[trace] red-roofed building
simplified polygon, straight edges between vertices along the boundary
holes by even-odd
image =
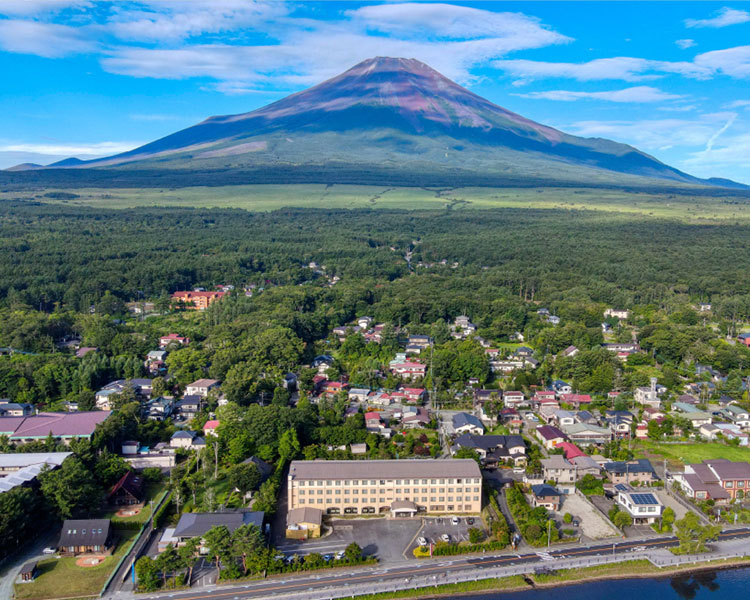
[[[380,429],[384,427],[384,424],[381,418],[380,413],[372,411],[365,413],[365,423],[368,430],[376,429]]]
[[[347,384],[341,382],[335,381],[326,381],[323,385],[322,393],[326,396],[330,398],[334,398],[337,394],[343,391],[347,388]]]
[[[205,423],[203,429],[205,437],[209,435],[218,436],[217,429],[220,424],[219,420],[210,420]]]
[[[425,399],[426,394],[426,390],[423,388],[419,388],[403,387],[400,391],[404,393],[410,402],[420,402]]]
[[[565,457],[567,460],[571,460],[574,458],[585,455],[585,453],[577,447],[574,443],[565,441],[558,444],[556,448],[563,448]]]
[[[415,379],[424,377],[426,370],[426,365],[411,361],[407,361],[402,363],[396,363],[391,365],[391,371],[395,374],[407,379]]]
[[[173,302],[183,305],[186,309],[193,310],[205,310],[209,306],[224,296],[227,292],[215,291],[203,291],[199,292],[195,291],[177,291],[172,294],[172,298]]]
[[[165,348],[171,344],[174,343],[184,346],[190,344],[190,339],[186,337],[182,337],[175,333],[171,333],[161,337],[159,343],[161,348]]]
[[[561,397],[561,403],[569,405],[579,409],[581,405],[589,405],[592,401],[591,396],[587,394],[563,394]]]
[[[142,504],[144,499],[144,482],[143,477],[132,471],[127,471],[113,487],[107,495],[107,502],[112,505],[117,506],[129,506]]]

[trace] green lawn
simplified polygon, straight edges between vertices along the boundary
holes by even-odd
[[[700,443],[668,444],[642,440],[635,448],[636,455],[648,457],[654,459],[655,455],[665,458],[673,465],[695,464],[707,459],[724,458],[734,461],[741,461],[750,462],[750,448],[744,448],[726,445],[719,443]]]
[[[253,211],[267,211],[285,207],[330,208],[445,209],[449,206],[452,210],[489,209],[502,207],[608,211],[630,215],[678,219],[690,222],[706,222],[726,220],[739,221],[750,219],[750,207],[725,201],[720,197],[638,193],[621,190],[562,188],[458,188],[447,190],[399,187],[309,184],[285,185],[268,184],[215,187],[103,189],[93,188],[64,190],[78,194],[79,198],[71,200],[57,200],[44,197],[41,191],[33,197],[38,201],[120,209],[149,206],[170,206],[240,208]],[[0,192],[0,200],[9,200],[19,196],[19,192]]]
[[[81,598],[93,596],[98,596],[99,592],[114,568],[138,532],[123,530],[114,531],[118,537],[116,553],[108,557],[100,564],[94,567],[77,567],[75,557],[49,558],[40,561],[38,565],[39,574],[33,582],[15,585],[15,600],[44,600],[58,598]]]

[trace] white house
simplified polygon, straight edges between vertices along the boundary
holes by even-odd
[[[616,484],[615,489],[617,492],[617,503],[629,513],[633,519],[635,524],[653,523],[660,518],[664,509],[664,506],[654,491],[639,491],[625,484]]]
[[[186,386],[185,395],[197,395],[205,398],[210,391],[217,389],[220,385],[220,381],[213,379],[200,379]]]

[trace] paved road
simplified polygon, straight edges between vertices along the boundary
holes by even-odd
[[[54,546],[56,541],[56,534],[50,534],[41,536],[23,546],[17,555],[9,558],[0,565],[0,599],[4,600],[12,598],[13,592],[13,586],[24,564],[32,560],[39,560],[50,557],[42,553],[43,548],[50,546]]]
[[[653,540],[638,540],[584,547],[569,547],[522,554],[465,558],[441,561],[420,561],[406,566],[381,569],[373,568],[350,570],[332,573],[278,576],[267,580],[239,585],[229,585],[206,590],[192,590],[181,593],[167,594],[173,600],[196,600],[258,598],[270,597],[276,594],[309,591],[339,585],[363,584],[389,581],[407,581],[416,576],[441,575],[455,571],[465,571],[468,567],[479,570],[491,567],[514,565],[542,566],[553,565],[556,559],[601,556],[609,554],[622,554],[648,549],[663,548],[678,545],[675,537]],[[722,532],[720,539],[727,540],[750,536],[750,527]],[[155,594],[148,596],[144,594],[140,599],[154,600],[165,594]]]

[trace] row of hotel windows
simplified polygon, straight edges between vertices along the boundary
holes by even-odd
[[[470,512],[474,510],[474,507],[470,505],[446,505],[429,505],[429,512],[443,512],[466,511]],[[371,506],[366,507],[361,507],[361,511],[358,507],[345,507],[343,511],[346,514],[371,514],[376,513],[376,508]],[[326,509],[327,514],[333,514],[331,515],[341,514],[341,509],[338,507],[331,507]],[[381,507],[381,513],[390,510],[390,507]],[[425,512],[428,507],[418,507],[419,512]]]
[[[730,489],[734,487],[734,481],[728,481],[724,482],[724,487]],[[739,488],[744,488],[746,482],[744,481],[736,481],[736,487]]]
[[[324,498],[309,498],[311,499],[299,498],[299,504],[305,504],[306,502],[309,504],[324,504]],[[464,501],[472,501],[472,497],[470,496],[456,496],[455,500],[459,502]],[[446,497],[440,496],[442,497],[429,497],[429,502],[434,502],[438,501],[442,502],[446,502]],[[349,497],[343,499],[344,502],[350,502],[355,504],[359,503],[359,498],[347,498]],[[363,503],[378,500],[375,498],[362,498]],[[405,500],[407,501],[412,500],[408,497],[397,497],[395,501]],[[454,496],[447,496],[447,501],[450,502],[454,501]],[[428,497],[421,497],[422,502],[428,502]],[[480,498],[479,496],[474,496],[473,501],[478,502]],[[415,497],[413,501],[419,501],[419,498]]]
[[[322,486],[377,485],[393,485],[395,480],[395,485],[407,485],[411,484],[416,485],[438,484],[442,485],[449,484],[478,484],[482,480],[479,478],[453,478],[451,479],[442,478],[438,479],[425,479],[369,480],[316,480],[298,480],[299,486]]]
[[[393,489],[381,489],[375,490],[376,489],[365,490],[361,490],[362,495],[371,494],[380,494],[393,493]],[[472,488],[467,486],[465,489],[459,488],[455,488],[455,491],[459,493],[464,492],[470,493],[472,491],[476,493],[480,492],[480,488],[476,487]],[[410,493],[410,488],[396,488],[394,493],[399,494],[403,493],[407,494]],[[342,495],[342,490],[337,489],[335,490],[325,490],[326,496],[331,494]],[[356,495],[360,493],[359,489],[344,490],[345,495],[351,493]],[[323,495],[323,490],[309,490],[310,495],[316,494]],[[305,489],[299,489],[299,495],[304,495],[307,493]],[[420,488],[413,488],[412,493],[420,493]],[[434,494],[438,491],[436,488],[430,488],[429,491]],[[421,493],[428,493],[428,488],[421,488]],[[454,492],[454,487],[447,488],[448,493]],[[441,492],[446,490],[440,490]]]

